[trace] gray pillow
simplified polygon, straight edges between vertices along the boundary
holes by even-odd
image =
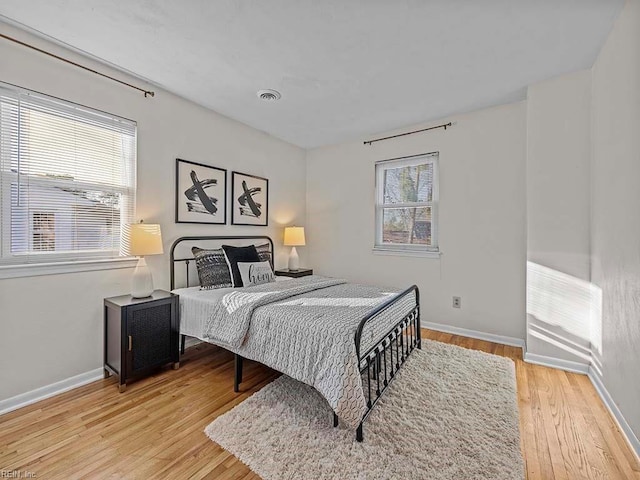
[[[270,244],[266,243],[266,244],[256,246],[256,249],[258,253],[259,258],[261,262],[268,261],[269,261],[272,266],[273,266],[272,255],[270,247]]]
[[[222,249],[204,249],[197,247],[192,247],[192,253],[195,259],[201,290],[224,288],[232,287],[231,275]]]

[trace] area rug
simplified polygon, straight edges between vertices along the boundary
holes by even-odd
[[[210,424],[205,430],[209,438],[233,454],[265,480],[298,479],[449,479],[453,480],[492,479],[524,479],[524,469],[520,448],[514,363],[510,359],[423,339],[423,349],[414,352],[364,424],[364,443],[356,443],[353,429],[332,427],[332,412],[326,401],[314,389],[283,375]]]

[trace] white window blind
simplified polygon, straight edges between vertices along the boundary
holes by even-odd
[[[437,231],[438,188],[438,153],[426,154],[378,162],[376,164],[376,235],[375,250],[438,252]]]
[[[136,123],[131,121],[82,106],[14,87],[0,85],[0,265],[116,258],[121,255],[123,227],[134,220],[136,173]]]

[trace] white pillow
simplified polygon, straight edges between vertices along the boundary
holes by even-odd
[[[245,287],[263,284],[273,282],[275,281],[275,276],[269,261],[264,261],[262,262],[238,262],[237,265],[242,279],[243,285]]]

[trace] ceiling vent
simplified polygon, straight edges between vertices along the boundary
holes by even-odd
[[[281,96],[280,92],[270,89],[264,89],[257,92],[257,96],[261,99],[268,102],[280,100]]]

